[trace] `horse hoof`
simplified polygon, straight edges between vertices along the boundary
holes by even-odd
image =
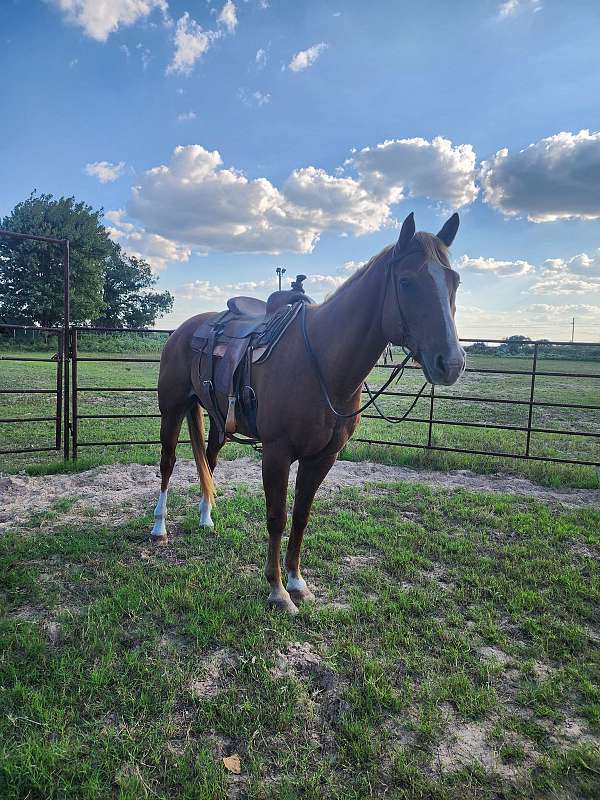
[[[285,594],[269,595],[267,602],[270,608],[284,611],[292,615],[298,614],[299,610],[290,597],[290,595],[286,592]]]
[[[315,595],[307,588],[305,589],[292,589],[288,590],[290,597],[295,604],[299,605],[304,602],[311,602],[316,600]]]
[[[151,538],[152,543],[158,546],[163,546],[168,544],[168,537],[165,533],[165,535],[153,536]]]

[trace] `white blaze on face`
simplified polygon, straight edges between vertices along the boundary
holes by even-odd
[[[457,349],[459,345],[457,332],[450,305],[449,295],[445,272],[445,268],[439,264],[434,262],[427,262],[427,269],[434,282],[438,296],[443,317],[446,340],[449,350]]]

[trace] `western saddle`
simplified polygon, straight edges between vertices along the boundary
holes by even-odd
[[[240,296],[227,300],[227,309],[216,318],[202,323],[193,335],[191,346],[193,352],[191,378],[195,394],[217,426],[220,442],[236,433],[240,416],[244,419],[246,428],[254,439],[260,440],[256,422],[257,404],[252,384],[252,365],[266,361],[304,304],[315,302],[304,293],[302,283],[306,276],[298,275],[290,290],[273,292],[265,302],[256,298]],[[218,398],[227,399],[227,414],[223,415]]]

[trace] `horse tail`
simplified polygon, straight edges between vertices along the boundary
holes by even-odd
[[[187,413],[187,420],[191,443],[203,495],[205,500],[213,506],[215,501],[214,494],[214,483],[211,471],[209,467],[206,454],[204,432],[204,419],[203,410],[199,403],[195,402],[193,407]]]

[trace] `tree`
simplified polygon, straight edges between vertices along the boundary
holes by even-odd
[[[101,221],[102,212],[71,197],[55,199],[52,195],[33,192],[27,200],[18,204],[9,215],[0,221],[0,227],[16,232],[70,240],[71,306],[71,321],[76,324],[93,324],[106,327],[139,327],[152,326],[158,317],[172,309],[173,299],[170,293],[152,291],[157,280],[144,260],[125,254],[119,245],[112,241]],[[48,243],[0,237],[0,321],[15,324],[36,324],[47,327],[61,325],[63,318],[63,255],[61,246]]]
[[[528,345],[529,345],[531,341],[529,337],[521,335],[514,335],[505,339],[505,342],[498,349],[504,353],[511,355],[516,355],[520,353],[527,352],[529,349]]]
[[[160,292],[152,291],[157,281],[148,263],[141,259],[126,255],[118,244],[114,244],[112,251],[105,264],[105,278],[103,295],[104,309],[102,315],[95,319],[93,324],[100,327],[114,327],[118,328],[135,327],[148,327],[154,325],[157,318],[170,311],[173,305],[173,297],[168,291]]]
[[[55,199],[49,194],[37,195],[34,191],[27,200],[18,204],[0,223],[1,227],[11,231],[71,240],[71,318],[74,323],[83,323],[101,314],[104,307],[103,292],[105,263],[114,246],[100,221],[101,211],[94,211],[90,206],[71,197]],[[0,319],[6,322],[47,326],[60,325],[63,317],[63,268],[61,247],[48,243],[0,237]]]

